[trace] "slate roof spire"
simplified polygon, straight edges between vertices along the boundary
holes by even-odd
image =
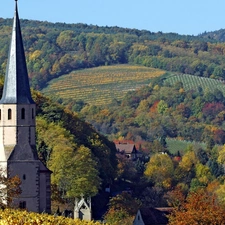
[[[22,37],[18,12],[17,0],[15,0],[15,10],[13,24],[12,34],[10,47],[9,51],[7,67],[3,92],[2,99],[0,100],[0,104],[35,104],[31,96],[27,69]]]

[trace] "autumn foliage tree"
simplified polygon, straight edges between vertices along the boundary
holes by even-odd
[[[112,225],[118,225],[122,224],[127,225],[131,224],[136,213],[141,204],[140,201],[139,201],[133,197],[130,193],[126,192],[122,192],[122,193],[110,199],[109,206],[109,208],[107,212],[104,217],[107,223],[111,224]]]
[[[191,192],[186,199],[183,204],[179,205],[179,207],[175,207],[174,210],[170,216],[169,214],[169,225],[198,225],[200,224],[205,225],[209,225],[216,224],[221,225],[225,224],[225,205],[219,202],[215,193],[205,188],[206,189],[199,189],[195,192]]]
[[[174,166],[172,161],[169,155],[157,153],[151,157],[149,162],[147,163],[145,172],[144,173],[146,177],[150,180],[157,186],[165,188],[165,189],[170,187],[171,186],[173,171],[174,173]]]
[[[0,172],[0,207],[5,207],[6,205],[5,206],[6,202],[8,207],[13,207],[13,199],[17,197],[21,194],[21,190],[20,186],[21,182],[20,178],[17,176],[10,177],[6,177],[6,172],[1,167]]]

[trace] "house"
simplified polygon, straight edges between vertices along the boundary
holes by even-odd
[[[168,224],[168,220],[167,216],[171,211],[173,209],[169,208],[159,208],[148,207],[139,209],[137,213],[133,222],[133,225],[164,225]]]
[[[136,160],[137,158],[138,151],[137,150],[134,144],[124,143],[120,143],[120,142],[114,145],[116,145],[117,152],[124,155],[128,158],[132,160]]]

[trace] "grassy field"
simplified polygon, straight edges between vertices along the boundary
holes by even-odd
[[[166,73],[162,70],[145,67],[143,66],[127,65],[115,65],[113,66],[104,66],[90,69],[86,69],[72,72],[72,73],[62,76],[49,82],[48,87],[42,90],[43,93],[47,95],[56,95],[64,99],[72,98],[73,99],[82,100],[90,104],[100,105],[110,103],[112,99],[116,99],[120,100],[128,91],[137,89],[144,85],[148,85],[152,78],[160,76]]]
[[[181,140],[167,138],[166,140],[168,151],[172,154],[177,154],[178,152],[179,151],[181,155],[185,153],[185,151],[189,145],[192,145],[197,148],[201,148],[206,149],[206,144],[204,143],[196,142]]]
[[[207,89],[212,92],[216,89],[218,89],[223,92],[224,95],[225,93],[225,86],[224,82],[219,80],[202,77],[195,76],[186,74],[174,74],[174,75],[167,76],[169,77],[165,80],[165,82],[169,82],[170,84],[174,84],[179,81],[183,83],[185,91],[186,90],[198,89],[196,88],[201,87],[204,91],[207,87]]]

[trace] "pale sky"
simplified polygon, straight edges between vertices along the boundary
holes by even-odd
[[[83,23],[101,26],[116,26],[126,28],[144,29],[153,32],[161,31],[165,33],[170,32],[174,32],[180,34],[185,34],[196,35],[204,32],[205,31],[213,31],[225,28],[225,0],[79,0],[81,1],[73,0],[18,0],[19,15],[21,19],[28,19],[53,22],[78,23]],[[0,17],[5,18],[13,18],[15,0],[0,0]]]

